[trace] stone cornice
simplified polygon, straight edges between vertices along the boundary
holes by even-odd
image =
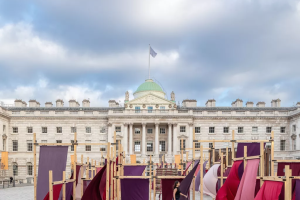
[[[10,116],[4,113],[0,112],[0,118],[3,118],[9,121],[11,118]]]
[[[109,119],[105,116],[92,116],[94,117],[88,116],[85,117],[81,116],[49,116],[18,116],[15,116],[11,117],[11,120],[61,120],[65,119],[78,120],[96,120],[103,119],[107,120]]]
[[[253,119],[255,120],[260,119],[282,119],[286,120],[289,119],[288,116],[194,116],[194,118],[195,120],[200,119],[236,119],[234,120],[241,119],[239,120],[244,119],[248,119],[246,120]]]

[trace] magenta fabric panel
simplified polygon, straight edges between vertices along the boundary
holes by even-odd
[[[173,197],[173,189],[175,181],[183,182],[181,181],[184,179],[161,179],[162,191],[162,200],[171,200]]]
[[[100,193],[99,186],[100,188],[100,183],[104,176],[103,175],[106,169],[106,164],[97,175],[91,181],[87,187],[83,195],[81,200],[102,200]]]
[[[184,175],[186,175],[186,173],[188,169],[192,163],[192,161],[189,161],[186,166],[186,168],[183,174]]]
[[[67,155],[68,151],[68,146],[40,146],[39,161],[37,183],[37,200],[42,200],[47,194],[49,190],[49,170],[52,170],[53,174],[53,181],[61,181],[62,179],[62,175],[66,168]]]
[[[184,178],[179,187],[182,194],[188,195],[190,186],[194,176],[199,163],[199,160],[197,160],[197,162],[196,160],[193,168],[188,175]],[[183,195],[182,197],[181,195],[180,200],[184,200],[186,199]]]
[[[103,167],[96,167],[96,173],[98,173],[102,168]]]
[[[255,189],[256,183],[256,177],[260,159],[251,159],[253,160],[248,160],[247,163],[243,176],[239,185],[239,187],[236,195],[234,200],[254,200]]]
[[[256,196],[254,200],[277,200],[279,199],[279,195],[281,191],[283,186],[283,182],[273,181],[264,181],[264,183]]]
[[[124,176],[141,176],[143,173],[146,167],[147,166],[124,166]]]
[[[124,200],[149,200],[149,179],[121,179],[121,199]]]

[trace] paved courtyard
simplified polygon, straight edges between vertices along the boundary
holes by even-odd
[[[25,186],[23,187],[18,187],[10,188],[0,189],[0,200],[33,200],[33,193],[34,189],[33,186]],[[200,197],[199,193],[196,193],[196,200],[199,200],[200,198]],[[212,198],[206,196],[205,198],[204,196],[204,200],[211,200]],[[159,199],[157,194],[157,200]]]

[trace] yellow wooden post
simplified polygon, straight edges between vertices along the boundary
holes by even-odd
[[[271,140],[272,138],[271,145],[271,176],[274,176],[274,138],[275,140],[274,135],[274,131],[272,131],[271,134]]]
[[[290,186],[290,175],[289,171],[290,173],[289,165],[285,165],[285,175],[286,179],[285,184],[285,200],[289,200],[291,199],[290,194],[291,187]]]
[[[109,168],[110,170],[110,164],[109,166],[110,160],[110,143],[108,143],[107,148],[107,153],[106,158],[107,156],[106,160],[107,158],[106,169],[106,200],[109,200],[109,176],[110,172]]]
[[[110,196],[112,200],[113,198],[114,193],[113,188],[113,171],[114,173],[113,164],[113,160],[114,162],[113,156],[115,152],[114,151],[114,147],[111,147],[111,157],[112,161],[109,166],[110,166],[111,173],[110,174],[110,181],[111,179],[110,186]]]
[[[203,200],[203,145],[201,145],[200,148],[200,156],[201,154],[200,161],[200,200]]]
[[[247,158],[246,160],[247,154],[247,146],[244,146],[244,160],[243,158],[244,162],[244,170],[245,170],[247,162]]]
[[[149,199],[151,200],[152,185],[152,179],[150,179],[149,182]],[[152,176],[152,157],[150,154],[150,165],[149,169],[150,171],[150,175],[148,176]]]
[[[74,162],[73,166],[74,164],[73,176],[76,181],[76,172],[77,156],[77,134],[75,131],[74,136]],[[73,182],[73,200],[77,199],[76,198],[76,182],[77,181]]]
[[[115,165],[114,163],[113,166],[113,171],[114,169],[113,177],[113,186],[114,184],[113,191],[113,199],[115,199],[116,195],[117,197],[116,192],[117,182],[115,178],[114,177],[115,175],[116,177],[116,162],[117,148],[116,135],[116,131],[114,131],[114,144],[115,142],[114,148],[114,152],[113,157]]]
[[[50,170],[49,173],[49,200],[53,200],[53,177],[52,170]]]
[[[227,168],[229,164],[228,161],[228,147],[226,147],[226,168]]]
[[[212,162],[214,163],[212,163],[214,166],[215,162],[215,142],[213,142],[213,151],[212,149],[213,153],[213,157]]]
[[[193,153],[192,160],[192,168],[194,167],[195,163],[195,142],[194,144],[195,136],[195,128],[193,128],[193,141],[192,146],[193,144],[192,149],[192,155]],[[193,196],[193,200],[195,200],[195,173],[193,176],[193,190],[192,194]],[[203,163],[203,158],[202,161]],[[203,167],[203,164],[202,165]]]
[[[83,155],[81,155],[81,166],[80,170],[81,168],[80,172],[81,176],[81,180],[77,180],[81,182],[81,190],[80,188],[81,192],[81,198],[83,195],[83,178],[82,180],[83,176],[83,172],[84,174],[83,169],[84,164],[83,159]]]
[[[264,175],[264,142],[260,142],[260,178],[261,176],[260,182],[260,186],[262,186],[264,182],[262,178]]]
[[[67,172],[63,171],[63,186],[62,190],[63,188],[62,199],[65,200],[66,200],[66,182],[65,184],[66,178],[66,173]]]
[[[36,200],[37,186],[37,174],[36,170],[37,172],[36,167],[37,167],[36,164],[36,142],[37,144],[36,137],[36,133],[34,133],[33,136],[33,140],[34,144],[33,149],[34,165],[34,200]]]
[[[153,177],[154,175],[153,182],[153,200],[156,200],[156,181],[155,177],[156,175],[156,171],[153,171]]]

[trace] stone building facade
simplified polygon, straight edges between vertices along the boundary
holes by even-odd
[[[12,107],[3,105],[0,108],[0,151],[9,151],[9,170],[0,170],[0,180],[14,175],[16,180],[31,181],[33,173],[33,154],[32,150],[33,144],[33,133],[37,133],[37,142],[50,143],[71,143],[77,131],[78,142],[92,143],[107,142],[113,142],[114,131],[116,131],[117,138],[122,144],[126,153],[127,161],[130,154],[137,154],[137,161],[148,160],[147,155],[154,155],[154,162],[158,162],[159,154],[165,154],[166,162],[174,162],[174,155],[179,154],[180,146],[180,139],[184,139],[184,147],[192,148],[193,133],[195,129],[196,139],[231,139],[232,129],[236,134],[236,139],[245,139],[250,140],[269,139],[273,130],[275,135],[275,159],[296,159],[300,157],[300,102],[294,107],[281,107],[280,99],[272,100],[270,108],[266,106],[265,102],[258,102],[255,106],[253,102],[244,103],[240,98],[227,107],[217,107],[217,102],[213,99],[208,100],[205,106],[199,107],[196,100],[183,100],[180,107],[175,102],[175,93],[172,91],[170,100],[166,99],[166,94],[160,86],[149,78],[134,92],[134,99],[130,100],[128,92],[125,93],[124,106],[120,106],[115,100],[109,100],[109,107],[91,107],[89,99],[83,100],[81,105],[75,100],[69,100],[68,105],[64,105],[64,100],[57,99],[54,106],[52,102],[46,102],[43,108],[38,101],[30,99],[29,104],[21,100],[16,100]],[[106,153],[105,146],[77,146],[78,162],[81,154],[86,158],[94,159],[99,161],[101,152],[105,157]],[[222,143],[217,143],[215,148],[230,147],[230,144]],[[70,169],[70,156],[68,156],[67,168]],[[209,147],[210,143],[205,143],[203,147]],[[68,153],[72,154],[71,146]]]

